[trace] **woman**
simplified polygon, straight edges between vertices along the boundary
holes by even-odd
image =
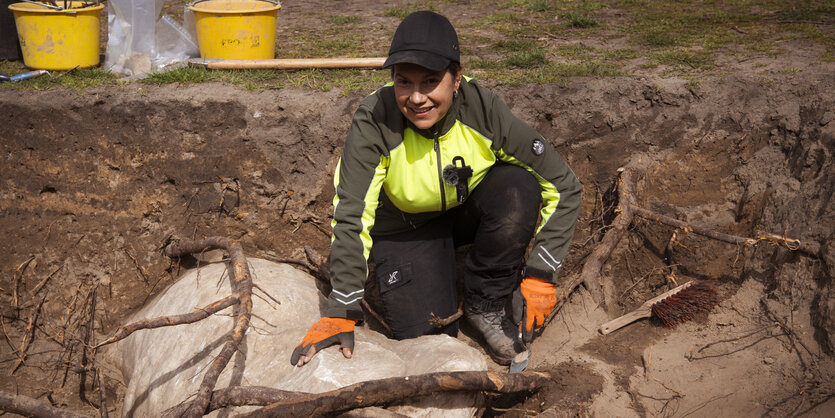
[[[339,341],[344,357],[352,357],[354,324],[363,319],[360,303],[370,258],[381,294],[386,320],[395,338],[401,339],[439,332],[456,335],[457,322],[439,330],[428,322],[431,314],[444,318],[457,311],[455,247],[470,243],[463,275],[464,319],[483,339],[490,356],[499,364],[508,364],[519,349],[513,340],[520,329],[528,342],[556,304],[554,284],[571,239],[580,204],[580,183],[558,154],[536,131],[513,115],[499,97],[462,75],[457,34],[448,20],[439,14],[424,11],[411,14],[397,27],[384,68],[391,68],[393,82],[367,97],[356,111],[336,170],[331,261],[332,292],[329,297],[327,315],[315,323],[291,356],[293,366],[308,363],[316,352]],[[518,287],[525,303],[520,326],[516,327],[504,312],[510,295]],[[525,252],[533,237],[533,248],[525,263]]]

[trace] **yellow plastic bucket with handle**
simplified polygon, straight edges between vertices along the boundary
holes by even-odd
[[[97,66],[100,61],[100,14],[105,5],[92,2],[71,1],[63,11],[42,4],[24,3],[15,3],[8,6],[13,12],[24,63],[28,68],[50,70],[67,70],[78,67],[85,68]],[[59,7],[65,4],[61,1],[57,1]]]
[[[262,0],[206,0],[190,4],[188,9],[193,10],[200,53],[202,58],[215,59],[271,59],[275,57],[276,27],[277,11],[281,7],[277,2]]]

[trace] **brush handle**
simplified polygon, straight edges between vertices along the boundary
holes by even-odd
[[[633,311],[606,323],[605,323],[600,327],[599,331],[604,335],[608,334],[629,324],[639,319],[650,317],[652,314],[652,306],[668,297],[678,293],[694,284],[694,280],[681,285],[658,296],[643,303],[640,307]]]
[[[599,330],[604,336],[631,323],[639,319],[650,317],[652,315],[651,306],[645,306],[643,305],[635,310],[602,325]]]

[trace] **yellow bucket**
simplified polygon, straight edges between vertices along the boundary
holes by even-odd
[[[100,59],[100,13],[104,6],[80,1],[70,1],[66,10],[56,10],[40,4],[26,3],[15,3],[8,6],[13,12],[24,63],[28,68],[50,70],[68,70],[76,67],[83,68],[98,66]],[[82,7],[89,3],[90,7]]]
[[[189,9],[194,12],[195,23],[200,53],[202,58],[215,59],[271,59],[275,57],[276,25],[277,11],[281,6],[275,2],[262,0],[205,0],[190,5]]]

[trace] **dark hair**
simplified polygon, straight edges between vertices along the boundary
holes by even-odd
[[[460,63],[458,62],[452,61],[447,68],[450,72],[454,75],[458,74],[459,71],[461,71],[462,67]]]

